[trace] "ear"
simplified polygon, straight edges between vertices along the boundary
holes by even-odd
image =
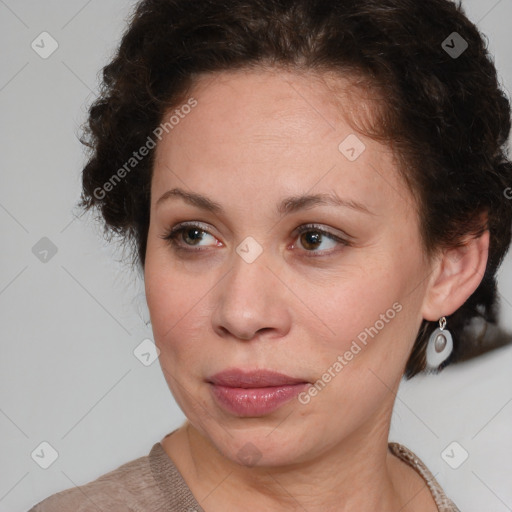
[[[433,269],[426,292],[422,309],[423,318],[429,321],[438,321],[441,317],[450,315],[460,308],[478,287],[481,282],[485,272],[488,258],[489,243],[490,235],[487,229],[480,237],[468,239],[463,246],[445,250],[434,264]]]

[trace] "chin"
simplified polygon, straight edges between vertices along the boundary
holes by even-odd
[[[307,454],[310,450],[314,451],[314,440],[305,431],[305,426],[302,426],[301,432],[297,432],[293,429],[275,428],[281,420],[274,420],[255,425],[253,419],[252,426],[247,423],[246,427],[228,427],[218,425],[214,432],[208,432],[204,434],[222,456],[241,466],[250,467],[275,467],[284,466],[301,462],[308,459]]]

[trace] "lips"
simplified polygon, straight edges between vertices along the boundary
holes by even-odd
[[[228,413],[240,417],[253,417],[264,416],[275,411],[295,397],[309,385],[308,381],[268,370],[245,371],[238,369],[229,369],[214,375],[208,379],[212,395],[218,406]]]
[[[291,377],[280,373],[269,370],[261,370],[245,371],[238,369],[229,369],[216,374],[209,378],[207,382],[220,386],[238,388],[253,388],[278,387],[303,383],[308,383],[305,379]]]

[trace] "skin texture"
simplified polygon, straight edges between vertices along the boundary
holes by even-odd
[[[355,161],[349,161],[337,147],[353,130],[347,114],[372,109],[355,94],[338,95],[335,102],[326,77],[281,70],[225,72],[200,78],[190,92],[198,104],[156,147],[145,271],[146,294],[161,366],[171,391],[189,421],[162,444],[207,512],[239,510],[250,502],[252,509],[279,511],[305,510],[344,511],[437,510],[420,477],[386,450],[394,397],[422,319],[435,320],[456,310],[478,286],[487,260],[488,232],[460,248],[441,252],[430,260],[423,253],[414,198],[400,178],[390,148],[357,133],[366,148]],[[271,369],[315,384],[364,331],[377,323],[395,303],[401,309],[377,332],[307,405],[294,399],[268,415],[241,418],[218,407],[206,379],[225,368]],[[335,194],[347,201],[361,203],[368,212],[345,206],[315,205],[282,216],[275,212],[282,199],[303,194]],[[206,211],[175,197],[156,203],[166,191],[175,188],[204,195],[223,207],[223,213]],[[184,221],[200,223],[198,239],[191,227],[175,239],[184,252],[163,239],[169,229]],[[264,251],[249,264],[235,250],[250,235]],[[347,242],[342,244],[323,234],[316,239],[295,232],[298,227],[313,223]],[[238,454],[250,442],[261,456],[253,465],[244,464]],[[348,91],[349,83],[338,77],[337,89]]]

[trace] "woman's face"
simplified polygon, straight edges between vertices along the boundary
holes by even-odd
[[[359,436],[386,435],[394,396],[421,321],[430,271],[420,243],[419,223],[410,192],[400,179],[390,148],[353,132],[343,115],[363,105],[356,95],[333,98],[333,92],[315,77],[285,72],[253,71],[219,74],[201,79],[190,93],[192,109],[176,107],[180,114],[156,148],[145,272],[146,291],[155,341],[160,351],[160,361],[168,386],[192,425],[224,455],[234,461],[253,459],[252,464],[279,465],[309,460]],[[236,368],[244,372],[267,369],[309,384],[282,387],[278,392],[226,389],[209,382],[216,373]],[[168,240],[164,239],[174,227],[182,228]]]

